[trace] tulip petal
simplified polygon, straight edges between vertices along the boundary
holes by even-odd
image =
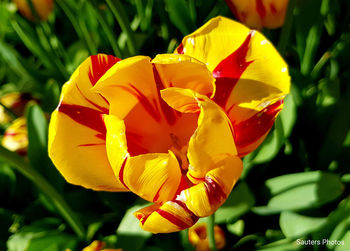
[[[196,58],[201,61],[206,63],[216,79],[216,92],[213,100],[220,105],[228,115],[231,121],[236,134],[235,137],[236,144],[240,157],[255,149],[267,134],[281,108],[281,103],[288,92],[290,87],[290,80],[287,65],[272,45],[263,35],[256,31],[251,31],[244,26],[234,21],[221,17],[212,19],[199,29],[193,33],[185,37],[176,52],[185,54]],[[242,127],[247,132],[251,133],[255,131],[260,133],[255,133],[256,137],[250,137],[250,140],[245,139],[243,142],[236,137]],[[255,119],[263,115],[265,119]],[[257,123],[248,123],[253,120]],[[268,114],[265,117],[265,110]]]
[[[107,129],[106,146],[108,156],[116,177],[118,177],[120,182],[128,189],[148,201],[162,203],[165,201],[171,200],[174,196],[180,183],[181,177],[181,170],[175,155],[171,152],[167,153],[156,153],[144,154],[133,157],[130,156],[127,150],[127,143],[124,122],[113,115],[106,115],[104,118]]]
[[[167,233],[179,231],[188,228],[196,223],[198,219],[192,212],[187,209],[186,205],[180,201],[174,200],[172,201],[168,201],[162,205],[152,205],[148,207],[142,209],[135,212],[135,216],[140,220],[140,226],[143,230],[148,231],[154,233]]]
[[[201,62],[194,58],[190,57],[186,55],[172,54],[158,54],[151,62],[156,66],[157,70],[163,81],[165,87],[177,87],[186,89],[190,89],[200,94],[205,95],[209,97],[213,95],[215,91],[214,79],[211,72],[207,68],[205,64]]]
[[[200,114],[198,120],[198,126],[195,132],[190,139],[188,147],[188,159],[190,164],[189,168],[188,177],[193,183],[198,183],[213,166],[215,157],[225,154],[235,155],[237,153],[233,137],[233,130],[230,122],[224,111],[214,102],[205,96],[199,94],[189,89],[182,89],[173,87],[162,90],[162,97],[170,106],[182,112],[197,112],[196,104],[200,110]]]
[[[198,184],[182,191],[178,197],[176,198],[185,204],[189,210],[199,217],[205,217],[212,214],[225,202],[233,187],[239,178],[242,170],[242,162],[239,157],[230,155],[221,155],[223,156],[218,156],[212,166],[212,168]]]
[[[61,96],[61,101],[59,105],[52,115],[49,130],[49,154],[54,164],[68,182],[96,190],[121,191],[126,191],[125,187],[116,179],[110,166],[106,155],[105,136],[106,130],[102,119],[102,115],[108,112],[108,104],[105,99],[98,94],[89,92],[96,82],[106,71],[110,67],[120,60],[114,57],[100,54],[101,55],[92,56],[85,60],[73,74],[69,81],[64,85]]]

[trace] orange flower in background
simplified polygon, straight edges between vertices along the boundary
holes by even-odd
[[[250,27],[260,29],[264,27],[269,28],[277,28],[283,26],[287,8],[289,0],[233,0],[226,0],[229,7],[238,20]]]
[[[254,149],[267,134],[282,107],[283,99],[289,89],[289,79],[287,67],[272,45],[259,32],[254,32],[231,20],[220,17],[211,20],[195,32],[184,39],[176,54],[157,55],[153,60],[145,56],[138,56],[122,60],[106,55],[91,56],[82,63],[62,89],[61,102],[52,115],[49,130],[49,155],[62,175],[71,183],[96,190],[115,191],[130,191],[153,204],[134,213],[143,229],[155,233],[168,233],[191,227],[199,218],[211,215],[223,204],[239,177],[242,169],[242,163],[239,157]]]
[[[196,251],[210,251],[209,244],[209,242],[207,234],[207,227],[205,223],[198,223],[190,228],[189,227],[188,235],[189,241],[196,249]],[[214,228],[214,233],[215,245],[217,249],[217,250],[221,250],[225,247],[226,243],[226,240],[224,231],[217,225],[215,225]]]
[[[27,132],[26,121],[25,117],[21,117],[15,120],[14,120],[12,124],[6,129],[1,142],[2,146],[3,146],[11,151],[15,151],[20,154],[24,156],[27,152],[28,142]]]
[[[47,20],[48,17],[51,13],[53,9],[54,4],[54,0],[29,0],[32,1],[33,6],[40,19],[43,21]],[[13,0],[21,14],[28,19],[33,21],[35,19],[31,9],[27,2],[27,0]]]

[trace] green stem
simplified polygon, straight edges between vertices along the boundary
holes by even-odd
[[[135,55],[136,53],[136,46],[133,32],[130,26],[129,21],[125,13],[126,13],[124,7],[119,0],[106,0],[106,2],[110,8],[121,28],[124,33],[126,34],[127,38],[127,45],[131,55]]]
[[[209,243],[209,247],[211,251],[215,251],[217,250],[215,242],[214,226],[215,224],[215,214],[210,215],[212,216],[207,217],[207,234]]]
[[[296,0],[290,0],[288,6],[287,12],[285,18],[284,24],[282,29],[279,42],[277,47],[281,55],[283,56],[285,53],[287,45],[289,42],[292,29],[293,17],[293,12],[296,5]]]
[[[82,225],[72,210],[65,201],[62,197],[44,178],[17,154],[8,150],[1,146],[0,147],[0,157],[5,160],[12,165],[22,174],[27,178],[33,182],[38,188],[50,198],[55,206],[67,222],[72,228],[75,232],[79,238],[84,239],[85,237],[85,231]]]

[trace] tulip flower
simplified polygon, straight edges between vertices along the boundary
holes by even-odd
[[[32,1],[33,6],[39,18],[43,21],[47,20],[48,16],[50,15],[53,9],[54,4],[53,0],[29,0]],[[13,0],[21,14],[28,19],[33,21],[35,19],[31,9],[27,2],[27,0]]]
[[[18,153],[24,156],[27,152],[28,140],[27,134],[26,119],[23,117],[21,117],[15,120],[14,120],[12,124],[6,129],[1,143],[4,147],[12,151],[16,151]]]
[[[101,54],[89,57],[82,63],[63,87],[59,106],[52,114],[49,130],[49,154],[55,165],[68,182],[95,190],[114,191],[130,191],[153,204],[134,213],[139,220],[142,229],[155,233],[169,233],[188,228],[195,224],[199,218],[211,215],[223,204],[241,174],[242,162],[239,156],[260,142],[272,125],[275,117],[281,109],[284,95],[288,92],[289,78],[285,64],[271,44],[259,33],[252,31],[233,21],[220,17],[214,19],[186,38],[175,54],[161,54],[152,59],[145,56],[137,56],[121,60],[112,56]],[[246,77],[243,85],[240,81],[241,76]],[[236,140],[239,144],[240,152],[237,147]],[[236,123],[234,128],[231,121]]]
[[[10,93],[6,94],[0,98],[0,103],[10,110],[17,116],[22,116],[24,112],[26,104],[32,99],[31,95],[30,95],[26,93],[12,92],[14,93]],[[11,121],[11,117],[3,106],[0,105],[0,124],[4,124],[9,122]]]
[[[188,235],[189,241],[196,249],[196,251],[210,251],[209,244],[209,242],[207,234],[207,227],[205,223],[198,223],[190,228],[189,227]],[[226,243],[225,234],[223,230],[217,225],[214,226],[214,231],[215,245],[217,249],[217,250],[221,250],[225,247]]]
[[[283,26],[287,8],[289,0],[244,0],[246,1],[238,0],[226,0],[229,7],[238,20],[250,27],[260,29],[263,27],[270,28],[277,28]]]

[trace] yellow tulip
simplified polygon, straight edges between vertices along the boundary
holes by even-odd
[[[205,223],[198,223],[188,229],[188,235],[189,241],[196,249],[196,251],[210,251],[209,244],[209,242],[207,234],[207,228]],[[214,228],[214,235],[215,243],[217,250],[221,250],[225,247],[226,243],[225,234],[223,230],[217,225],[215,225]]]
[[[31,1],[36,12],[41,20],[45,21],[51,13],[53,9],[54,4],[54,0],[29,0]],[[35,19],[30,7],[27,2],[27,0],[13,0],[21,14],[28,19],[33,21]]]
[[[242,162],[239,156],[256,146],[268,132],[282,105],[283,98],[289,89],[289,78],[285,64],[273,47],[260,33],[254,32],[231,20],[220,17],[210,21],[194,33],[186,37],[176,53],[158,55],[153,60],[145,56],[137,56],[121,60],[112,56],[101,54],[87,58],[73,74],[62,90],[61,102],[52,115],[49,130],[49,154],[55,165],[68,182],[95,190],[114,191],[130,191],[153,204],[134,213],[139,220],[142,229],[155,233],[167,233],[189,228],[197,222],[198,218],[211,215],[223,204],[239,177],[242,169]],[[240,81],[242,76],[247,77],[243,85]],[[240,145],[238,152],[236,139]]]
[[[12,151],[16,151],[18,153],[24,156],[27,152],[28,142],[27,132],[26,121],[25,117],[20,117],[12,122],[12,123],[5,131],[1,144],[6,148]]]
[[[227,3],[231,10],[238,20],[250,27],[260,29],[264,27],[269,28],[277,28],[283,26],[287,8],[289,0],[233,0],[226,0]]]

